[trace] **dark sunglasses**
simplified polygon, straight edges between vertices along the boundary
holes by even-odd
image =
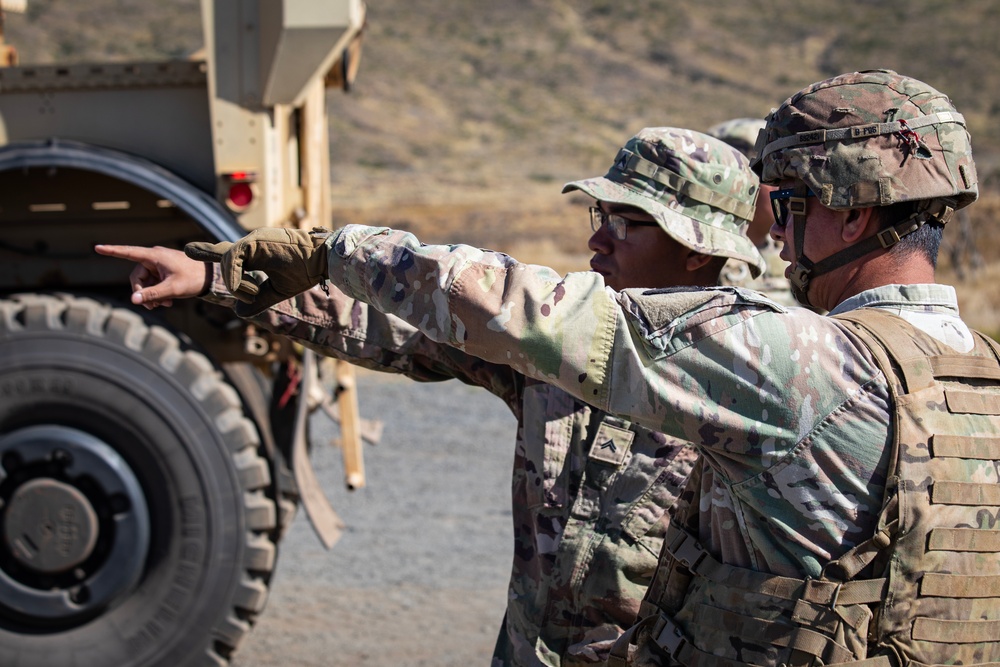
[[[795,213],[805,214],[806,204],[806,198],[817,196],[812,191],[807,189],[804,198],[796,188],[788,188],[770,192],[770,197],[773,215],[775,221],[779,227],[784,227],[789,215]]]

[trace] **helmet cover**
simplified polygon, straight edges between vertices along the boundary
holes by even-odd
[[[958,209],[971,203],[978,198],[977,176],[965,123],[947,96],[922,82],[885,69],[841,75],[812,85],[794,95],[769,114],[757,143],[758,156],[752,165],[764,183],[777,183],[783,179],[801,179],[819,198],[820,204],[836,210],[942,198],[952,200],[951,208]]]

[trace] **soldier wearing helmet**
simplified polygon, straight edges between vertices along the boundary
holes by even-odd
[[[978,195],[976,173],[964,120],[946,96],[920,82],[885,71],[873,71],[822,82],[794,96],[768,117],[768,125],[757,141],[758,156],[755,166],[764,181],[780,187],[771,196],[776,217],[775,238],[793,239],[785,255],[791,262],[791,278],[797,298],[804,303],[838,298],[819,294],[822,289],[812,283],[863,258],[868,263],[909,255],[911,249],[920,248],[933,269],[941,232],[955,210],[974,202]],[[837,254],[820,258],[807,249],[812,231],[804,229],[811,198],[835,217],[848,217],[851,228],[845,235],[858,230],[852,211],[869,211],[878,219]],[[830,227],[825,225],[816,230],[817,238]]]
[[[754,216],[747,230],[747,236],[757,247],[765,261],[765,269],[762,275],[756,278],[751,276],[745,263],[731,262],[722,271],[722,284],[743,287],[759,291],[783,305],[790,306],[796,303],[791,293],[788,279],[784,276],[785,262],[780,257],[780,245],[769,234],[773,219],[769,195],[775,188],[761,183],[757,198],[757,204]],[[756,157],[755,146],[758,135],[765,125],[765,120],[758,118],[736,118],[710,127],[705,133],[727,143],[751,160]]]
[[[756,144],[755,168],[765,183],[775,185],[773,237],[782,243],[797,300],[831,312],[828,318],[803,311],[745,318],[768,360],[748,364],[747,378],[767,392],[757,373],[773,372],[774,394],[787,400],[792,414],[777,412],[762,399],[761,421],[727,429],[723,401],[705,409],[720,426],[713,440],[742,437],[744,445],[698,447],[703,455],[678,508],[638,622],[614,647],[610,665],[849,665],[894,667],[994,663],[999,660],[1000,530],[980,518],[997,513],[996,471],[1000,458],[1000,345],[966,327],[959,317],[953,289],[933,283],[937,251],[944,228],[956,210],[976,201],[976,173],[964,120],[946,96],[922,82],[885,70],[836,76],[797,93],[770,114]],[[742,338],[733,317],[722,317],[733,340]],[[705,357],[720,357],[707,343]],[[735,422],[753,411],[738,409]],[[740,344],[731,350],[744,361]]]
[[[608,664],[715,666],[856,664],[862,667],[1000,663],[1000,575],[997,474],[1000,469],[1000,346],[962,323],[953,288],[935,283],[936,241],[954,210],[977,199],[976,175],[964,119],[941,92],[912,78],[882,71],[844,74],[799,91],[768,116],[755,163],[764,181],[779,188],[770,195],[778,212],[771,234],[781,241],[799,296],[830,315],[779,304],[754,292],[733,287],[611,290],[594,272],[556,276],[553,271],[466,246],[427,246],[400,232],[349,226],[335,233],[318,252],[303,240],[297,256],[325,262],[319,275],[381,311],[403,318],[434,340],[554,386],[602,411],[669,437],[687,439],[700,455],[666,528],[660,559],[638,612],[638,620],[614,645]],[[658,198],[667,209],[698,212],[686,239],[696,246],[757,193],[726,184],[728,171],[692,175],[677,161],[658,164],[626,154],[616,161],[615,179]],[[236,245],[223,263],[268,269],[283,290],[311,284],[293,262],[272,261],[273,252],[254,244]],[[643,542],[641,511],[617,523],[613,533],[626,545]],[[628,498],[633,487],[618,468],[608,470],[615,499]],[[704,144],[695,140],[681,147],[691,156]],[[572,456],[561,469],[574,470]]]
[[[476,351],[455,349],[445,343],[453,327],[471,340],[505,327],[508,316],[522,317],[506,303],[483,303],[493,310],[490,320],[475,323],[433,314],[434,330],[421,332],[398,316],[387,316],[335,290],[310,289],[251,318],[260,325],[309,343],[317,351],[378,370],[400,372],[423,381],[457,378],[495,393],[511,407],[518,420],[513,477],[514,555],[506,616],[495,650],[492,666],[583,664],[603,661],[616,638],[633,622],[660,550],[672,506],[697,455],[684,438],[663,433],[593,407],[529,371],[549,368],[525,365],[519,355],[485,361]],[[590,209],[592,266],[584,281],[598,290],[690,288],[717,285],[722,266],[729,260],[748,264],[748,272],[759,275],[763,261],[744,233],[753,215],[758,182],[746,159],[723,143],[696,132],[672,128],[644,128],[618,151],[606,175],[568,183],[563,192],[580,191],[595,199]],[[145,304],[197,294],[204,283],[204,267],[174,250],[102,248],[103,252],[143,262],[134,279]],[[475,266],[470,292],[487,294],[493,282],[522,269],[502,255],[460,246],[458,266]],[[389,279],[401,298],[424,312],[444,295],[438,282],[403,276],[406,270]],[[333,247],[322,245],[318,257],[314,252],[318,237],[278,230],[287,257],[288,240],[300,239],[314,259],[291,271],[300,282],[285,293],[290,296],[311,285],[309,275],[322,275],[325,256]],[[540,300],[531,306],[532,315],[546,320],[549,310],[558,307],[560,284],[574,285],[580,277],[563,278],[548,270],[539,275]],[[353,228],[358,239],[385,240],[401,248],[417,244],[411,235],[381,229]],[[219,278],[208,298],[232,304],[240,286],[230,280],[231,292]],[[233,252],[221,259],[226,275],[231,275]],[[571,329],[564,340],[567,350],[578,345]],[[550,332],[561,336],[558,320],[552,319]],[[273,230],[250,235],[262,242]]]

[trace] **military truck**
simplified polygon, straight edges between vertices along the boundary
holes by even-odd
[[[94,254],[94,243],[172,246],[200,240],[234,240],[262,226],[308,227],[329,224],[329,158],[326,99],[328,88],[349,88],[357,69],[366,10],[361,0],[202,0],[203,49],[189,58],[168,61],[38,65],[16,64],[16,50],[0,39],[0,338],[0,666],[172,667],[226,665],[264,607],[281,534],[300,501],[326,545],[335,541],[340,525],[313,477],[307,454],[309,410],[330,405],[314,397],[317,372],[313,355],[236,319],[230,311],[196,299],[152,312],[128,304],[128,263]],[[340,410],[349,486],[364,483],[350,401]],[[351,395],[349,369],[328,385]],[[24,0],[2,0],[7,10],[23,8]]]

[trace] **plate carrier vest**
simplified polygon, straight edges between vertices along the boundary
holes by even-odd
[[[875,534],[824,568],[820,578],[793,579],[722,564],[700,546],[690,529],[697,519],[699,476],[697,468],[664,542],[656,577],[648,590],[636,624],[615,645],[608,665],[683,665],[687,667],[797,666],[848,665],[855,667],[923,667],[953,665],[1000,667],[1000,345],[976,332],[974,350],[962,355],[892,314],[870,307],[835,316],[869,348],[890,384],[894,431],[885,498]]]

